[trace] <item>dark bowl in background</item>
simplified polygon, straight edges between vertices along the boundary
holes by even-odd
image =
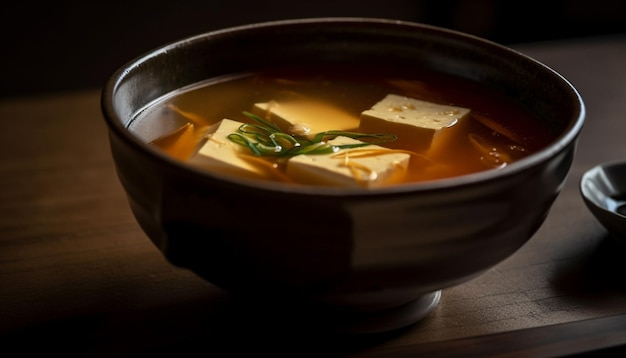
[[[586,206],[594,216],[607,230],[614,238],[622,242],[626,243],[626,161],[614,161],[597,165],[583,173],[579,185],[581,195]]]

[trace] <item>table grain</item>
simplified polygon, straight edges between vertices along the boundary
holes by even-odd
[[[330,336],[293,318],[286,321],[250,298],[234,297],[181,268],[169,264],[136,224],[117,178],[109,150],[107,132],[100,111],[100,88],[37,96],[0,99],[0,341],[4,350],[14,346],[24,353],[41,352],[90,357],[203,354],[219,357],[249,350],[274,355],[340,357],[486,356],[497,357],[549,357],[571,355],[626,345],[626,246],[610,236],[585,207],[578,188],[582,172],[602,162],[626,158],[626,34],[524,44],[513,47],[558,71],[579,90],[586,105],[587,117],[570,174],[545,223],[527,244],[508,259],[472,281],[443,290],[440,304],[427,318],[403,330],[372,336]]]

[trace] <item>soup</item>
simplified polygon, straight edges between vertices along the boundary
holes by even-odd
[[[443,74],[412,69],[389,69],[381,67],[326,65],[276,69],[212,79],[175,92],[159,100],[140,113],[130,124],[130,130],[147,142],[174,157],[207,170],[299,185],[361,186],[371,188],[402,183],[436,180],[488,170],[498,170],[545,147],[555,135],[539,121],[517,105],[512,100],[469,81]]]

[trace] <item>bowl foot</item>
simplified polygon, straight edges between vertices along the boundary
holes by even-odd
[[[245,321],[266,322],[265,328],[267,332],[277,332],[290,334],[306,332],[306,335],[318,335],[332,337],[337,337],[372,335],[391,333],[408,327],[421,320],[436,308],[440,300],[442,290],[437,290],[420,296],[413,300],[397,306],[384,309],[365,310],[349,306],[338,306],[318,302],[294,300],[259,299],[259,297],[241,296],[235,295],[230,302],[231,311],[226,311],[230,321]]]
[[[440,290],[423,295],[414,300],[400,306],[380,311],[330,315],[331,322],[336,328],[336,333],[345,334],[369,334],[382,333],[407,327],[421,320],[433,310],[438,305],[441,295],[441,291]]]

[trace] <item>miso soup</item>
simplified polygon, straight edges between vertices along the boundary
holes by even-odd
[[[555,136],[551,131],[512,100],[470,81],[438,73],[408,69],[337,65],[327,66],[286,68],[215,78],[175,92],[163,98],[146,109],[131,122],[130,128],[136,135],[174,157],[205,169],[265,180],[274,180],[296,185],[358,186],[372,188],[401,183],[436,180],[488,170],[498,170],[545,147]]]

